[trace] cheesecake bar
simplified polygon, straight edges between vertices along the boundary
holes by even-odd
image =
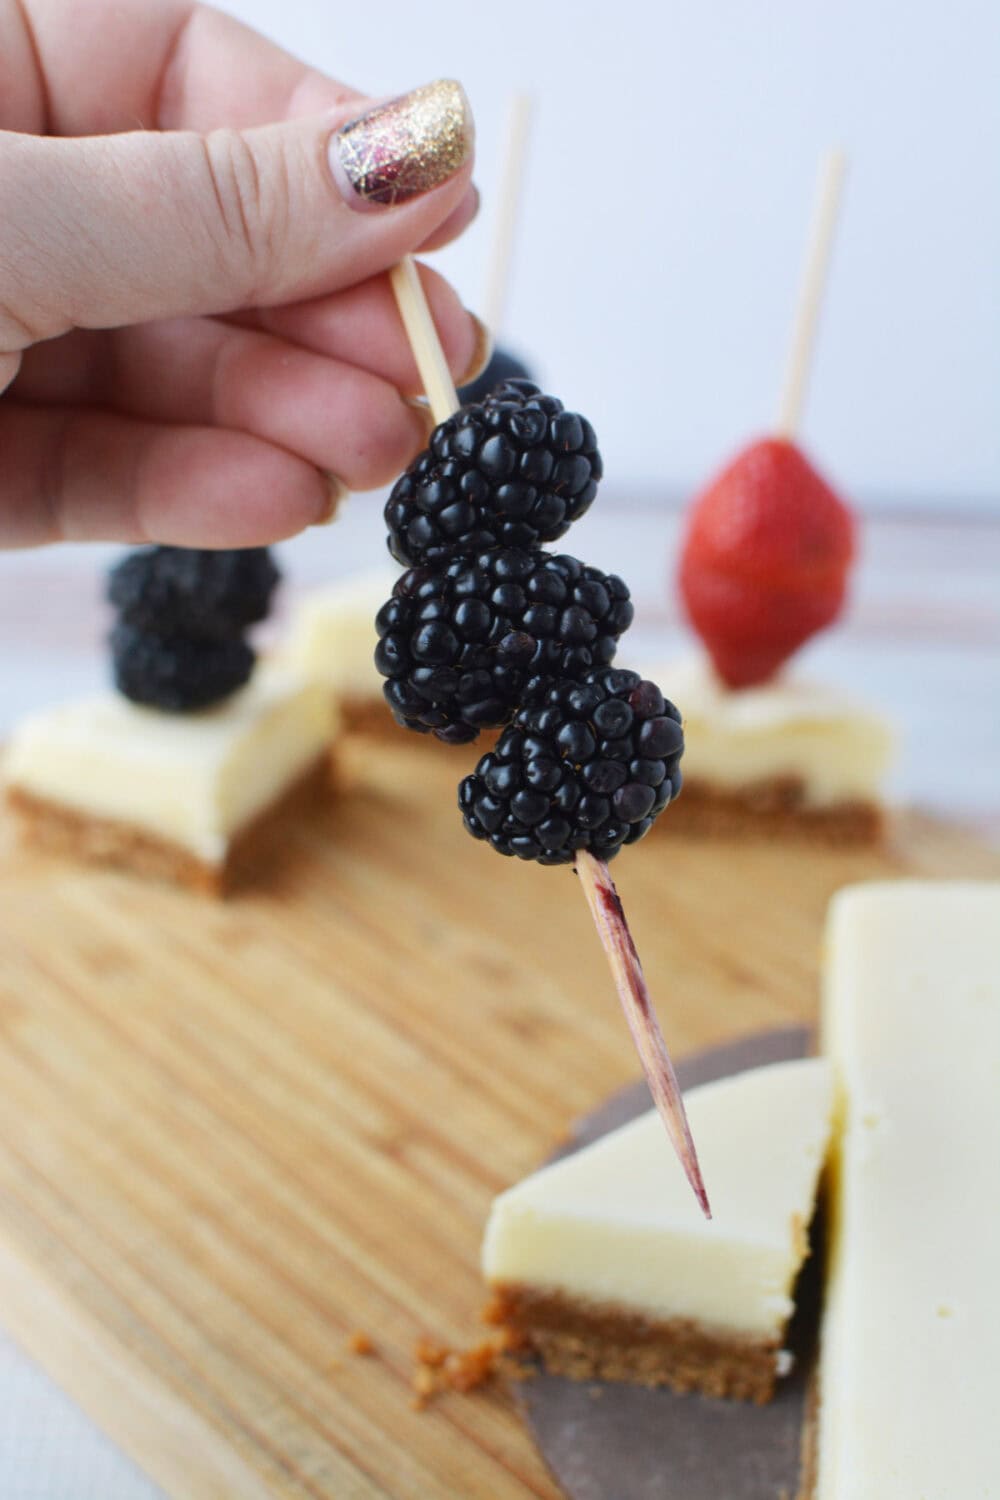
[[[321,682],[331,691],[347,730],[382,733],[394,731],[394,721],[383,697],[384,678],[376,671],[373,658],[378,641],[375,626],[376,613],[389,598],[401,571],[388,566],[306,594],[296,608],[280,655],[285,665],[306,680]]]
[[[258,666],[248,684],[216,706],[177,714],[135,704],[112,692],[61,705],[23,721],[14,731],[2,768],[7,800],[32,842],[88,860],[121,866],[219,894],[256,865],[262,837],[291,805],[328,783],[334,713],[329,694],[316,684],[306,684],[272,667]]]
[[[670,827],[674,832],[719,835],[799,836],[835,844],[872,842],[879,837],[883,822],[883,782],[893,754],[893,733],[887,721],[875,711],[819,683],[788,673],[755,687],[730,689],[717,677],[706,658],[691,658],[647,673],[662,685],[682,711],[685,742],[683,793],[671,810]]]
[[[839,1131],[831,1171],[831,1236],[819,1368],[815,1500],[967,1500],[1000,1494],[1000,1372],[1000,883],[899,882],[846,888],[834,898],[829,915],[822,1040],[837,1077]]]
[[[684,1099],[714,1211],[710,1223],[702,1217],[654,1110],[528,1178],[495,1199],[484,1237],[483,1273],[495,1296],[495,1318],[537,1353],[551,1372],[579,1379],[605,1378],[761,1401],[772,1396],[776,1378],[788,1363],[783,1347],[797,1274],[808,1252],[808,1232],[831,1127],[833,1079],[824,1060],[808,1059],[762,1067],[690,1090]]]

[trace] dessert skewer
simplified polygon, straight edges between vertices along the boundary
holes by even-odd
[[[107,641],[115,691],[89,694],[54,705],[18,723],[4,762],[4,791],[27,839],[36,846],[220,896],[271,867],[273,834],[294,809],[328,788],[330,752],[338,724],[332,701],[321,685],[303,680],[273,661],[260,661],[246,631],[267,617],[280,574],[267,548],[199,549],[160,545],[134,550],[116,563],[108,579],[107,598],[117,616]]]
[[[854,520],[848,507],[811,464],[796,442],[816,337],[845,172],[845,155],[836,149],[826,155],[821,165],[816,205],[797,302],[776,431],[744,448],[692,502],[680,557],[679,586],[687,614],[712,659],[717,675],[729,690],[766,683],[810,636],[835,621],[842,608],[855,547]]]
[[[819,162],[801,273],[789,321],[788,350],[769,433],[743,447],[693,499],[684,518],[679,558],[671,560],[685,614],[703,647],[665,668],[685,707],[685,795],[672,826],[680,836],[774,838],[840,846],[877,843],[884,826],[883,778],[893,758],[894,728],[882,712],[848,687],[799,670],[798,651],[813,635],[838,621],[848,590],[858,534],[851,510],[804,453],[798,437],[811,370],[815,364],[822,299],[826,294],[846,170],[843,153],[829,150]]]
[[[540,831],[561,820],[536,816],[547,797],[524,789],[513,794],[512,807],[521,799],[526,831],[518,838],[505,840],[498,828],[503,802],[496,800],[510,768],[488,754],[459,790],[468,830],[503,851],[558,864],[574,861],[655,1103],[687,1178],[706,1217],[711,1217],[707,1194],[677,1080],[651,1002],[637,953],[606,861],[587,848],[567,849],[565,832],[557,828],[550,848]],[[652,684],[643,683],[638,674],[608,670],[592,674],[584,688],[563,680],[546,695],[540,708],[518,710],[513,717],[511,750],[530,739],[542,749],[527,769],[538,774],[530,786],[547,786],[560,775],[557,742],[545,743],[553,722],[560,722],[558,745],[575,735],[595,749],[596,739],[584,720],[602,714],[616,745],[629,744],[656,787],[626,782],[626,773],[617,764],[614,794],[622,819],[607,839],[607,858],[644,833],[681,784],[677,766],[683,742],[678,715]],[[414,263],[407,257],[389,276],[435,422],[445,425],[459,409],[459,403]],[[589,425],[547,398],[556,412],[555,421],[564,416],[574,445],[589,458],[585,485],[582,481],[583,458],[567,471],[579,485],[579,509],[560,525],[539,535],[556,537],[591,501],[601,469]],[[404,604],[394,597],[380,614],[380,669],[391,678],[398,670],[392,628]],[[607,599],[616,587],[626,595],[615,617],[610,648],[632,618],[626,590],[619,579],[587,579],[596,586],[588,597]],[[478,723],[457,723],[440,730],[434,722],[406,719],[408,726],[459,742],[476,738]],[[397,536],[393,550],[406,562],[414,562],[413,536],[435,535],[426,523],[404,543]],[[527,406],[517,416],[546,424],[537,402],[530,411]],[[501,644],[513,652],[525,635],[514,630]],[[511,397],[538,395],[533,386],[519,391],[514,382]],[[386,517],[396,516],[401,502],[390,497]],[[597,797],[606,808],[605,819],[610,819],[611,800]],[[526,553],[507,553],[522,560]]]
[[[512,264],[534,105],[532,94],[518,90],[510,97],[501,153],[499,185],[494,198],[493,225],[480,314],[495,342],[487,367],[472,381],[462,387],[459,393],[463,402],[479,401],[502,380],[513,378],[533,378],[531,371],[519,356],[500,342],[509,290]]]
[[[533,112],[532,95],[519,90],[510,99],[506,126],[501,177],[497,193],[491,253],[488,261],[481,315],[488,326],[496,335],[502,327],[509,286],[520,200]]]
[[[820,313],[827,283],[832,248],[838,222],[847,163],[845,152],[835,148],[828,151],[821,162],[817,185],[815,205],[793,324],[774,435],[792,442],[797,438],[808,380],[812,364]]]

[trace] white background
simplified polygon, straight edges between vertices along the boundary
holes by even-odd
[[[728,452],[773,420],[818,160],[831,142],[848,148],[851,167],[805,430],[809,446],[847,492],[861,499],[989,504],[1000,492],[1000,5],[990,0],[670,0],[665,3],[483,0],[377,0],[351,7],[340,0],[231,0],[227,7],[328,72],[375,94],[389,94],[445,74],[464,81],[478,119],[482,221],[440,261],[473,307],[480,297],[506,99],[515,87],[533,91],[537,108],[506,331],[559,395],[592,416],[615,486],[660,486],[671,498],[697,485]]]

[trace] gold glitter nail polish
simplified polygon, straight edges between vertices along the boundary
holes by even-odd
[[[342,127],[331,139],[329,153],[331,169],[345,198],[355,206],[390,206],[407,201],[443,184],[470,158],[474,135],[471,114],[462,85],[452,80],[439,80],[378,106]]]

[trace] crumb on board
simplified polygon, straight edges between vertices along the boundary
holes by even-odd
[[[432,1370],[441,1368],[446,1361],[450,1352],[449,1347],[426,1336],[421,1336],[414,1347],[414,1358],[419,1366],[424,1366]]]
[[[498,1296],[492,1296],[483,1307],[480,1314],[481,1321],[488,1326],[502,1326],[504,1320],[502,1299]]]
[[[362,1330],[355,1330],[348,1337],[346,1341],[346,1347],[349,1352],[356,1355],[365,1357],[375,1355],[376,1347],[371,1337]]]
[[[438,1341],[428,1337],[419,1338],[414,1349],[415,1368],[411,1383],[414,1395],[411,1404],[417,1410],[423,1410],[434,1396],[448,1392],[464,1394],[477,1390],[490,1383],[501,1374],[513,1379],[528,1379],[532,1371],[517,1358],[525,1349],[523,1341],[510,1330],[502,1328],[484,1340],[468,1349],[453,1349]]]

